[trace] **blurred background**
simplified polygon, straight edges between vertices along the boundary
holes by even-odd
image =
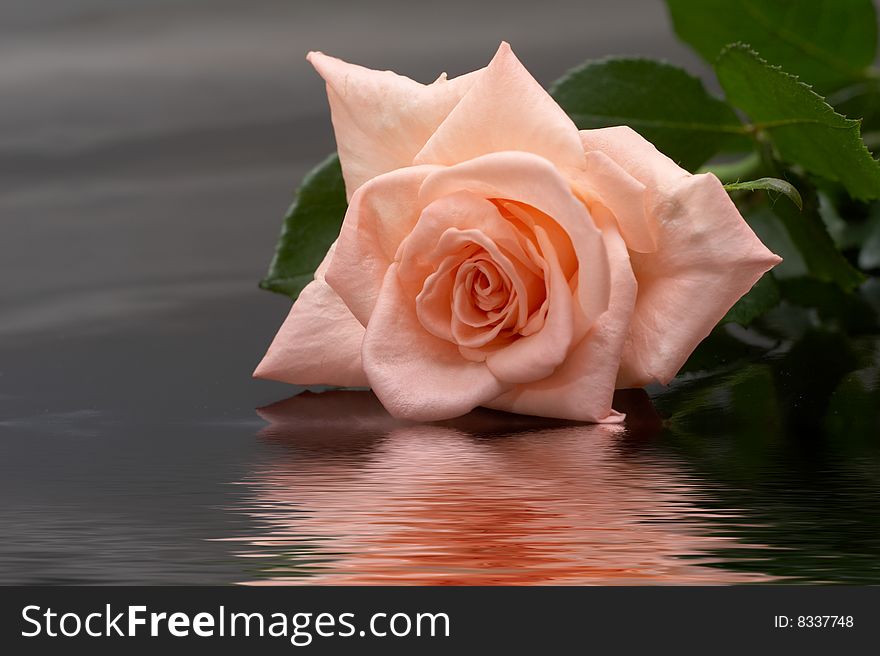
[[[822,581],[839,539],[818,536],[798,553],[810,563],[756,566],[750,553],[772,560],[779,545],[765,535],[733,535],[709,518],[746,516],[741,525],[760,525],[747,508],[767,508],[772,495],[713,497],[719,467],[716,450],[694,455],[679,442],[652,442],[634,427],[622,439],[565,433],[560,443],[570,456],[547,466],[548,477],[537,482],[526,475],[539,452],[557,448],[540,426],[519,433],[522,441],[496,444],[498,415],[486,418],[493,430],[458,428],[404,438],[400,427],[369,423],[376,408],[350,405],[354,427],[328,423],[312,404],[267,414],[275,427],[267,433],[254,409],[286,398],[292,389],[249,377],[290,306],[285,298],[256,289],[272,255],[283,214],[303,173],[335,148],[323,84],[304,59],[312,48],[373,68],[392,69],[426,83],[445,70],[451,76],[485,66],[503,38],[545,85],[584,59],[618,53],[664,58],[701,75],[705,66],[674,38],[664,3],[654,0],[367,2],[255,0],[3,0],[0,11],[0,500],[0,583],[226,583],[260,579],[354,581],[441,582],[425,572],[454,573],[458,582],[693,582],[760,581],[789,576]],[[847,539],[860,566],[827,578],[860,581],[878,578],[876,524],[859,526]],[[865,461],[870,476],[837,493],[861,499],[861,513],[876,513],[876,460]],[[396,522],[424,527],[424,533],[376,536],[378,497]],[[412,470],[411,446],[428,440],[443,467]],[[523,497],[489,475],[503,465],[523,478]],[[800,530],[766,518],[778,542]],[[801,519],[805,527],[835,516],[833,506]],[[437,517],[432,508],[452,500],[462,511]],[[778,516],[799,517],[795,500],[786,497]],[[516,529],[490,538],[493,517]],[[556,503],[562,508],[531,521],[529,513]],[[609,540],[600,526],[618,526],[622,540]],[[628,520],[644,523],[643,545]],[[520,561],[509,555],[513,543],[524,545]],[[568,500],[555,499],[556,489],[571,489]],[[570,464],[582,462],[592,483]],[[723,489],[742,490],[742,483],[720,483]],[[342,571],[331,564],[344,551]]]

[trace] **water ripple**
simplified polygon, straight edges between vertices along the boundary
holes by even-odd
[[[259,532],[234,539],[241,543],[238,555],[252,559],[253,584],[635,584],[674,583],[699,584],[765,582],[774,577],[751,571],[726,571],[712,566],[714,550],[751,547],[730,537],[713,535],[708,526],[717,515],[737,516],[736,508],[720,510],[702,504],[700,493],[681,466],[655,458],[644,450],[652,438],[641,431],[614,426],[578,425],[479,411],[454,423],[424,425],[405,424],[388,417],[371,394],[351,392],[300,395],[261,412],[271,423],[260,436],[275,447],[273,456],[242,483],[249,489],[240,509],[252,518]]]

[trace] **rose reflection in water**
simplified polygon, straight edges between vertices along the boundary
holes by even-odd
[[[446,424],[412,424],[391,419],[372,394],[363,391],[299,395],[259,411],[270,424],[259,436],[271,445],[272,458],[243,483],[251,489],[244,510],[261,529],[259,534],[235,539],[247,545],[238,555],[253,559],[256,572],[251,584],[621,584],[758,582],[768,580],[764,575],[729,572],[708,566],[710,550],[731,545],[729,539],[706,536],[709,513],[700,507],[699,496],[678,466],[642,452],[660,426],[645,396],[631,395],[627,426],[582,425],[481,410]]]

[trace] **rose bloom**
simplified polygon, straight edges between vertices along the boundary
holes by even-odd
[[[733,304],[768,270],[781,261],[756,238],[714,174],[690,175],[627,126],[580,131],[503,43],[487,68],[456,78],[423,85],[388,71],[372,71],[313,51],[308,58],[325,80],[349,205],[339,237],[311,281],[300,295],[254,375],[299,385],[370,386],[392,416],[423,421],[448,419],[480,406],[527,414],[595,422],[619,422],[624,416],[611,408],[614,389],[668,382]]]

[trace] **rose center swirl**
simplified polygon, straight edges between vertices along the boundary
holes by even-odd
[[[458,345],[467,358],[477,360],[485,359],[485,354],[541,329],[548,310],[548,264],[545,250],[552,241],[546,230],[528,211],[504,201],[493,201],[495,220],[476,228],[449,227],[439,235],[432,258],[435,263],[433,270],[426,278],[416,299],[417,314],[422,325],[432,334]],[[563,248],[570,246],[566,238]]]

